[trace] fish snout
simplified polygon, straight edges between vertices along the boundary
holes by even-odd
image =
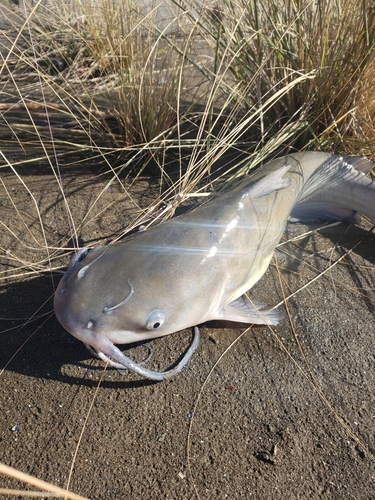
[[[76,338],[86,344],[88,344],[98,350],[103,351],[103,341],[106,339],[114,343],[127,343],[134,342],[139,340],[134,332],[125,330],[119,331],[118,318],[117,310],[107,310],[108,308],[101,308],[96,304],[92,304],[89,308],[87,303],[82,303],[82,296],[76,293],[61,280],[55,293],[54,302],[54,309],[56,317],[63,328]]]
[[[91,335],[93,331],[97,331],[96,321],[87,316],[87,312],[70,288],[67,281],[69,277],[65,280],[66,274],[57,287],[54,298],[54,308],[55,314],[60,324],[71,334],[80,340],[86,343],[89,343],[88,339]]]

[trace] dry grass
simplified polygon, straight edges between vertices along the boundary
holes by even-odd
[[[374,113],[374,78],[370,76],[374,65],[375,9],[367,2],[355,2],[348,0],[333,2],[323,0],[318,2],[306,1],[283,2],[278,0],[270,0],[266,2],[226,1],[213,8],[198,0],[188,2],[200,16],[192,16],[199,26],[200,32],[217,54],[218,61],[226,54],[233,58],[230,64],[230,72],[239,90],[238,94],[245,109],[259,108],[266,99],[300,75],[314,74],[314,78],[305,80],[293,86],[264,115],[251,135],[264,143],[286,123],[297,120],[305,120],[308,124],[305,131],[298,137],[297,147],[313,146],[333,150],[341,150],[373,155],[374,129],[372,117]]]

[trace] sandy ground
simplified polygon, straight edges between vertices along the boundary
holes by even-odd
[[[68,488],[91,499],[212,499],[216,498],[299,499],[374,499],[375,493],[375,447],[374,250],[375,237],[369,224],[358,226],[343,225],[313,233],[303,239],[280,247],[276,255],[285,295],[296,290],[343,257],[340,262],[288,301],[289,319],[284,305],[279,308],[286,318],[273,332],[265,327],[256,327],[242,335],[245,329],[236,325],[209,324],[202,328],[202,339],[198,350],[180,376],[158,384],[110,369],[104,371],[102,362],[93,359],[83,345],[63,330],[52,313],[53,290],[62,275],[55,271],[2,280],[0,291],[0,461],[60,486]],[[14,257],[24,260],[24,273],[44,265],[45,252],[37,248],[42,236],[34,201],[12,172],[2,168],[0,200],[2,257],[0,270],[19,275]],[[113,185],[95,206],[94,201],[109,178],[84,173],[64,174],[65,191],[83,242],[89,245],[117,233],[133,213],[118,185]],[[48,245],[57,245],[68,230],[61,194],[52,175],[35,165],[19,172],[40,208]],[[166,367],[175,361],[190,341],[189,330],[152,342],[155,354],[150,367]],[[273,265],[252,291],[251,296],[272,306],[283,299],[277,268]],[[132,189],[132,197],[144,207],[155,181],[141,178]],[[22,484],[2,476],[0,487],[23,488]],[[293,225],[289,237],[304,232],[306,227]],[[145,355],[145,348],[139,347],[130,354],[139,359]],[[68,264],[68,255],[51,263],[55,266]]]

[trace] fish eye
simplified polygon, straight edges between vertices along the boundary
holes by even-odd
[[[165,319],[164,315],[161,311],[157,310],[155,310],[149,314],[148,319],[147,317],[146,327],[148,330],[152,330],[160,328],[164,323]]]

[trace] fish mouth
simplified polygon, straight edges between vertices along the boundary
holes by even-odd
[[[122,370],[128,370],[151,380],[160,381],[168,379],[178,374],[188,362],[199,345],[200,335],[199,328],[194,326],[191,344],[179,362],[172,368],[165,371],[159,372],[147,369],[142,365],[149,360],[153,352],[150,347],[151,354],[147,359],[139,363],[134,362],[121,351],[110,341],[106,335],[102,334],[95,334],[96,340],[93,344],[85,342],[85,345],[92,354],[113,367]]]
[[[64,292],[63,288],[59,290],[60,284],[56,291],[54,303],[55,315],[62,326],[71,334],[78,339],[82,341],[91,353],[111,366],[121,370],[128,370],[148,379],[156,381],[160,381],[168,379],[178,374],[188,362],[197,348],[199,344],[200,335],[198,327],[194,327],[191,344],[179,362],[173,368],[160,372],[150,370],[142,366],[145,361],[137,363],[132,360],[119,349],[115,345],[104,332],[94,331],[90,320],[85,327],[77,327],[77,321],[72,314],[68,312],[63,300]],[[111,337],[111,331],[107,334]],[[133,332],[128,332],[133,335]]]

